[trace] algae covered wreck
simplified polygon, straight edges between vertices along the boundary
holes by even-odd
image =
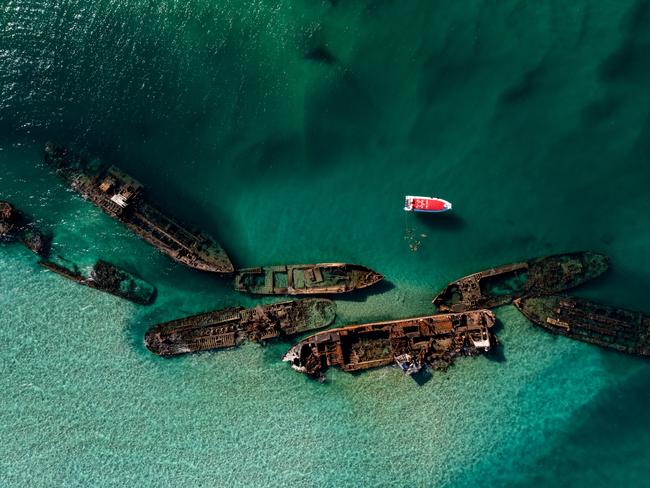
[[[14,207],[9,203],[4,201],[0,201],[0,237],[6,238],[12,236],[17,226],[17,213]]]
[[[325,327],[332,323],[336,314],[336,307],[332,301],[324,299],[304,299],[266,305],[261,305],[247,309],[240,307],[230,308],[196,315],[159,324],[149,329],[145,335],[145,344],[148,349],[161,356],[170,356],[194,352],[235,347],[247,340],[261,342],[276,338],[289,336]]]
[[[313,377],[321,377],[329,367],[336,366],[345,371],[350,372],[383,366],[395,363],[407,374],[413,374],[426,366],[445,368],[453,363],[454,358],[460,355],[473,355],[489,351],[497,342],[491,330],[495,322],[495,315],[486,309],[468,312],[436,315],[342,327],[321,332],[307,338],[292,347],[283,358],[295,370]]]
[[[618,308],[580,298],[565,296],[552,295],[526,298],[515,300],[514,304],[530,321],[548,331],[574,339],[631,354],[650,356],[650,315]]]
[[[0,201],[0,240],[9,241],[17,240],[21,242],[29,249],[36,254],[42,257],[49,256],[51,240],[51,235],[40,230],[34,222],[8,202],[4,201]]]
[[[120,268],[115,265],[99,259],[89,270],[84,270],[75,264],[59,256],[51,260],[42,261],[38,263],[45,268],[75,282],[128,300],[141,305],[148,305],[154,301],[156,294],[156,288],[151,284]]]
[[[237,291],[255,294],[274,295],[299,295],[344,293],[368,287],[382,280],[382,275],[366,267],[360,265],[343,263],[323,263],[321,264],[287,265],[241,269],[237,271],[234,281],[234,286]]]
[[[434,298],[433,303],[442,311],[458,312],[462,311],[496,307],[510,303],[515,299],[526,296],[557,293],[577,286],[602,274],[608,269],[609,261],[607,257],[601,254],[590,252],[575,252],[549,256],[497,267],[469,275],[449,284]]]
[[[143,185],[114,166],[108,166],[97,160],[91,160],[81,153],[50,142],[45,146],[45,162],[73,189],[84,198],[92,202],[106,213],[119,221],[141,238],[178,262],[195,269],[223,274],[228,274],[234,271],[233,265],[225,252],[215,240],[203,232],[192,230],[186,225],[166,214],[150,201],[144,189]]]

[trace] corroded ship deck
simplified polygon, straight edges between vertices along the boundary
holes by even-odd
[[[324,263],[320,264],[292,265],[263,267],[242,269],[237,271],[234,281],[234,287],[238,291],[256,294],[277,295],[298,295],[343,293],[370,286],[382,280],[383,276],[364,266],[342,263]]]
[[[563,296],[543,296],[515,300],[514,304],[529,320],[549,331],[578,340],[632,354],[650,356],[650,316],[639,312],[625,310],[578,298]]]
[[[145,281],[110,263],[100,260],[96,262],[87,275],[83,274],[76,265],[68,262],[59,257],[56,261],[48,260],[39,262],[40,265],[62,276],[78,283],[100,291],[106,292],[142,305],[148,305],[154,301],[156,293],[155,287]]]
[[[313,377],[321,377],[328,367],[337,366],[343,370],[350,372],[388,365],[394,362],[407,374],[415,373],[426,365],[443,369],[451,364],[457,355],[473,355],[487,351],[497,342],[490,329],[495,323],[495,315],[487,309],[456,314],[444,314],[399,320],[349,326],[320,332],[298,343],[284,356],[283,360],[289,362],[293,369]]]
[[[69,149],[49,142],[45,149],[45,162],[55,169],[57,175],[67,182],[76,192],[122,223],[144,240],[180,263],[196,269],[218,273],[232,273],[234,268],[225,252],[215,240],[202,232],[190,230],[187,226],[165,214],[150,202],[141,184],[114,166],[109,167],[96,160],[91,161]]]
[[[29,219],[21,212],[8,202],[0,201],[0,240],[20,240],[28,249],[42,257],[46,257],[50,251],[51,236],[44,233],[36,227],[36,224]]]
[[[448,284],[432,301],[440,310],[456,312],[495,307],[510,303],[516,298],[527,296],[557,293],[579,285],[602,274],[608,267],[608,258],[601,254],[590,252],[576,252],[572,253],[554,255],[502,266],[475,273]]]
[[[169,356],[201,351],[234,347],[239,345],[247,339],[257,342],[296,334],[325,327],[333,322],[336,312],[335,304],[331,300],[321,299],[305,299],[279,303],[247,309],[237,307],[197,315],[160,324],[149,329],[145,336],[145,344],[152,352],[164,356]]]

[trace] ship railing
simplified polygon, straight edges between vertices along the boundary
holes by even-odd
[[[151,205],[146,204],[141,208],[141,212],[139,214],[158,227],[166,226],[165,227],[174,229],[174,233],[184,237],[191,243],[193,243],[200,239],[203,236],[198,236],[184,228],[180,223],[170,218]]]
[[[185,242],[178,236],[171,234],[163,229],[155,222],[148,219],[143,213],[137,212],[134,216],[136,217],[144,223],[148,225],[151,230],[152,234],[156,234],[163,236],[171,241],[176,244],[188,250],[192,250],[192,242]],[[161,238],[160,240],[164,242]]]

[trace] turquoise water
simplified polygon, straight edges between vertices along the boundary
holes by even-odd
[[[357,261],[383,273],[391,284],[364,294],[337,299],[339,324],[431,313],[431,296],[448,281],[481,268],[533,256],[585,248],[611,255],[613,271],[577,293],[650,312],[650,230],[648,225],[650,162],[650,1],[502,2],[277,1],[5,0],[0,6],[0,198],[10,200],[55,233],[55,250],[87,265],[100,256],[127,268],[159,286],[159,298],[152,307],[140,307],[64,280],[37,267],[33,254],[16,245],[0,248],[0,484],[7,486],[553,486],[644,486],[650,470],[649,362],[548,335],[529,324],[510,306],[498,310],[503,359],[466,358],[421,386],[390,367],[353,376],[330,370],[327,384],[312,383],[279,361],[290,342],[165,360],[150,355],[141,342],[149,324],[204,310],[257,302],[230,291],[227,281],[179,267],[62,186],[41,163],[40,150],[47,139],[77,142],[140,179],[174,213],[217,236],[238,266],[325,261]],[[454,202],[454,213],[445,219],[408,216],[401,210],[404,194],[436,194]],[[403,236],[409,229],[422,243],[414,253]]]

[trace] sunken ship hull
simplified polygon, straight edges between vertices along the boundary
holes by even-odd
[[[333,322],[336,312],[335,304],[331,300],[321,299],[304,299],[245,309],[240,307],[215,311],[171,321],[154,326],[145,334],[145,344],[148,349],[161,356],[171,356],[194,352],[235,347],[247,340],[258,342],[297,334],[325,327]]]
[[[64,260],[59,257],[56,261],[52,260],[40,261],[39,264],[45,268],[77,283],[143,305],[151,304],[155,300],[156,288],[147,282],[108,262],[99,260],[95,263],[88,274],[84,275],[77,266]]]
[[[325,263],[321,264],[291,265],[250,268],[238,270],[234,280],[234,286],[237,291],[255,294],[272,295],[298,295],[342,293],[368,287],[382,280],[383,276],[364,266],[342,263]]]
[[[8,202],[0,201],[0,238],[4,238],[6,239],[12,237],[16,231],[19,224],[18,214],[15,208]]]
[[[0,241],[6,241],[19,240],[29,249],[33,252],[42,257],[48,256],[50,251],[51,235],[41,232],[32,221],[8,202],[0,201]]]
[[[216,241],[202,232],[190,230],[186,225],[164,213],[149,201],[141,184],[114,166],[106,166],[96,160],[90,161],[80,154],[62,146],[48,143],[45,149],[45,162],[53,168],[58,176],[68,183],[71,187],[84,198],[92,202],[110,216],[118,220],[137,235],[176,261],[194,269],[223,274],[231,274],[235,269],[226,253]]]
[[[395,363],[407,374],[416,373],[425,366],[443,369],[452,364],[455,357],[461,355],[473,355],[488,351],[497,343],[491,329],[495,322],[495,315],[488,309],[455,314],[443,314],[400,320],[349,326],[320,332],[298,343],[288,351],[283,360],[289,362],[294,370],[319,379],[330,366],[337,366],[344,371],[351,372],[388,365]]]
[[[553,333],[581,341],[631,354],[650,356],[650,316],[642,313],[620,309],[583,299],[571,297],[554,295],[526,298],[515,300],[514,304],[531,322]]]
[[[496,307],[510,303],[515,299],[527,296],[551,294],[560,292],[577,286],[604,273],[608,268],[608,258],[601,254],[590,252],[575,252],[549,256],[493,268],[467,276],[449,284],[434,298],[433,303],[442,311],[460,312],[462,311]]]

